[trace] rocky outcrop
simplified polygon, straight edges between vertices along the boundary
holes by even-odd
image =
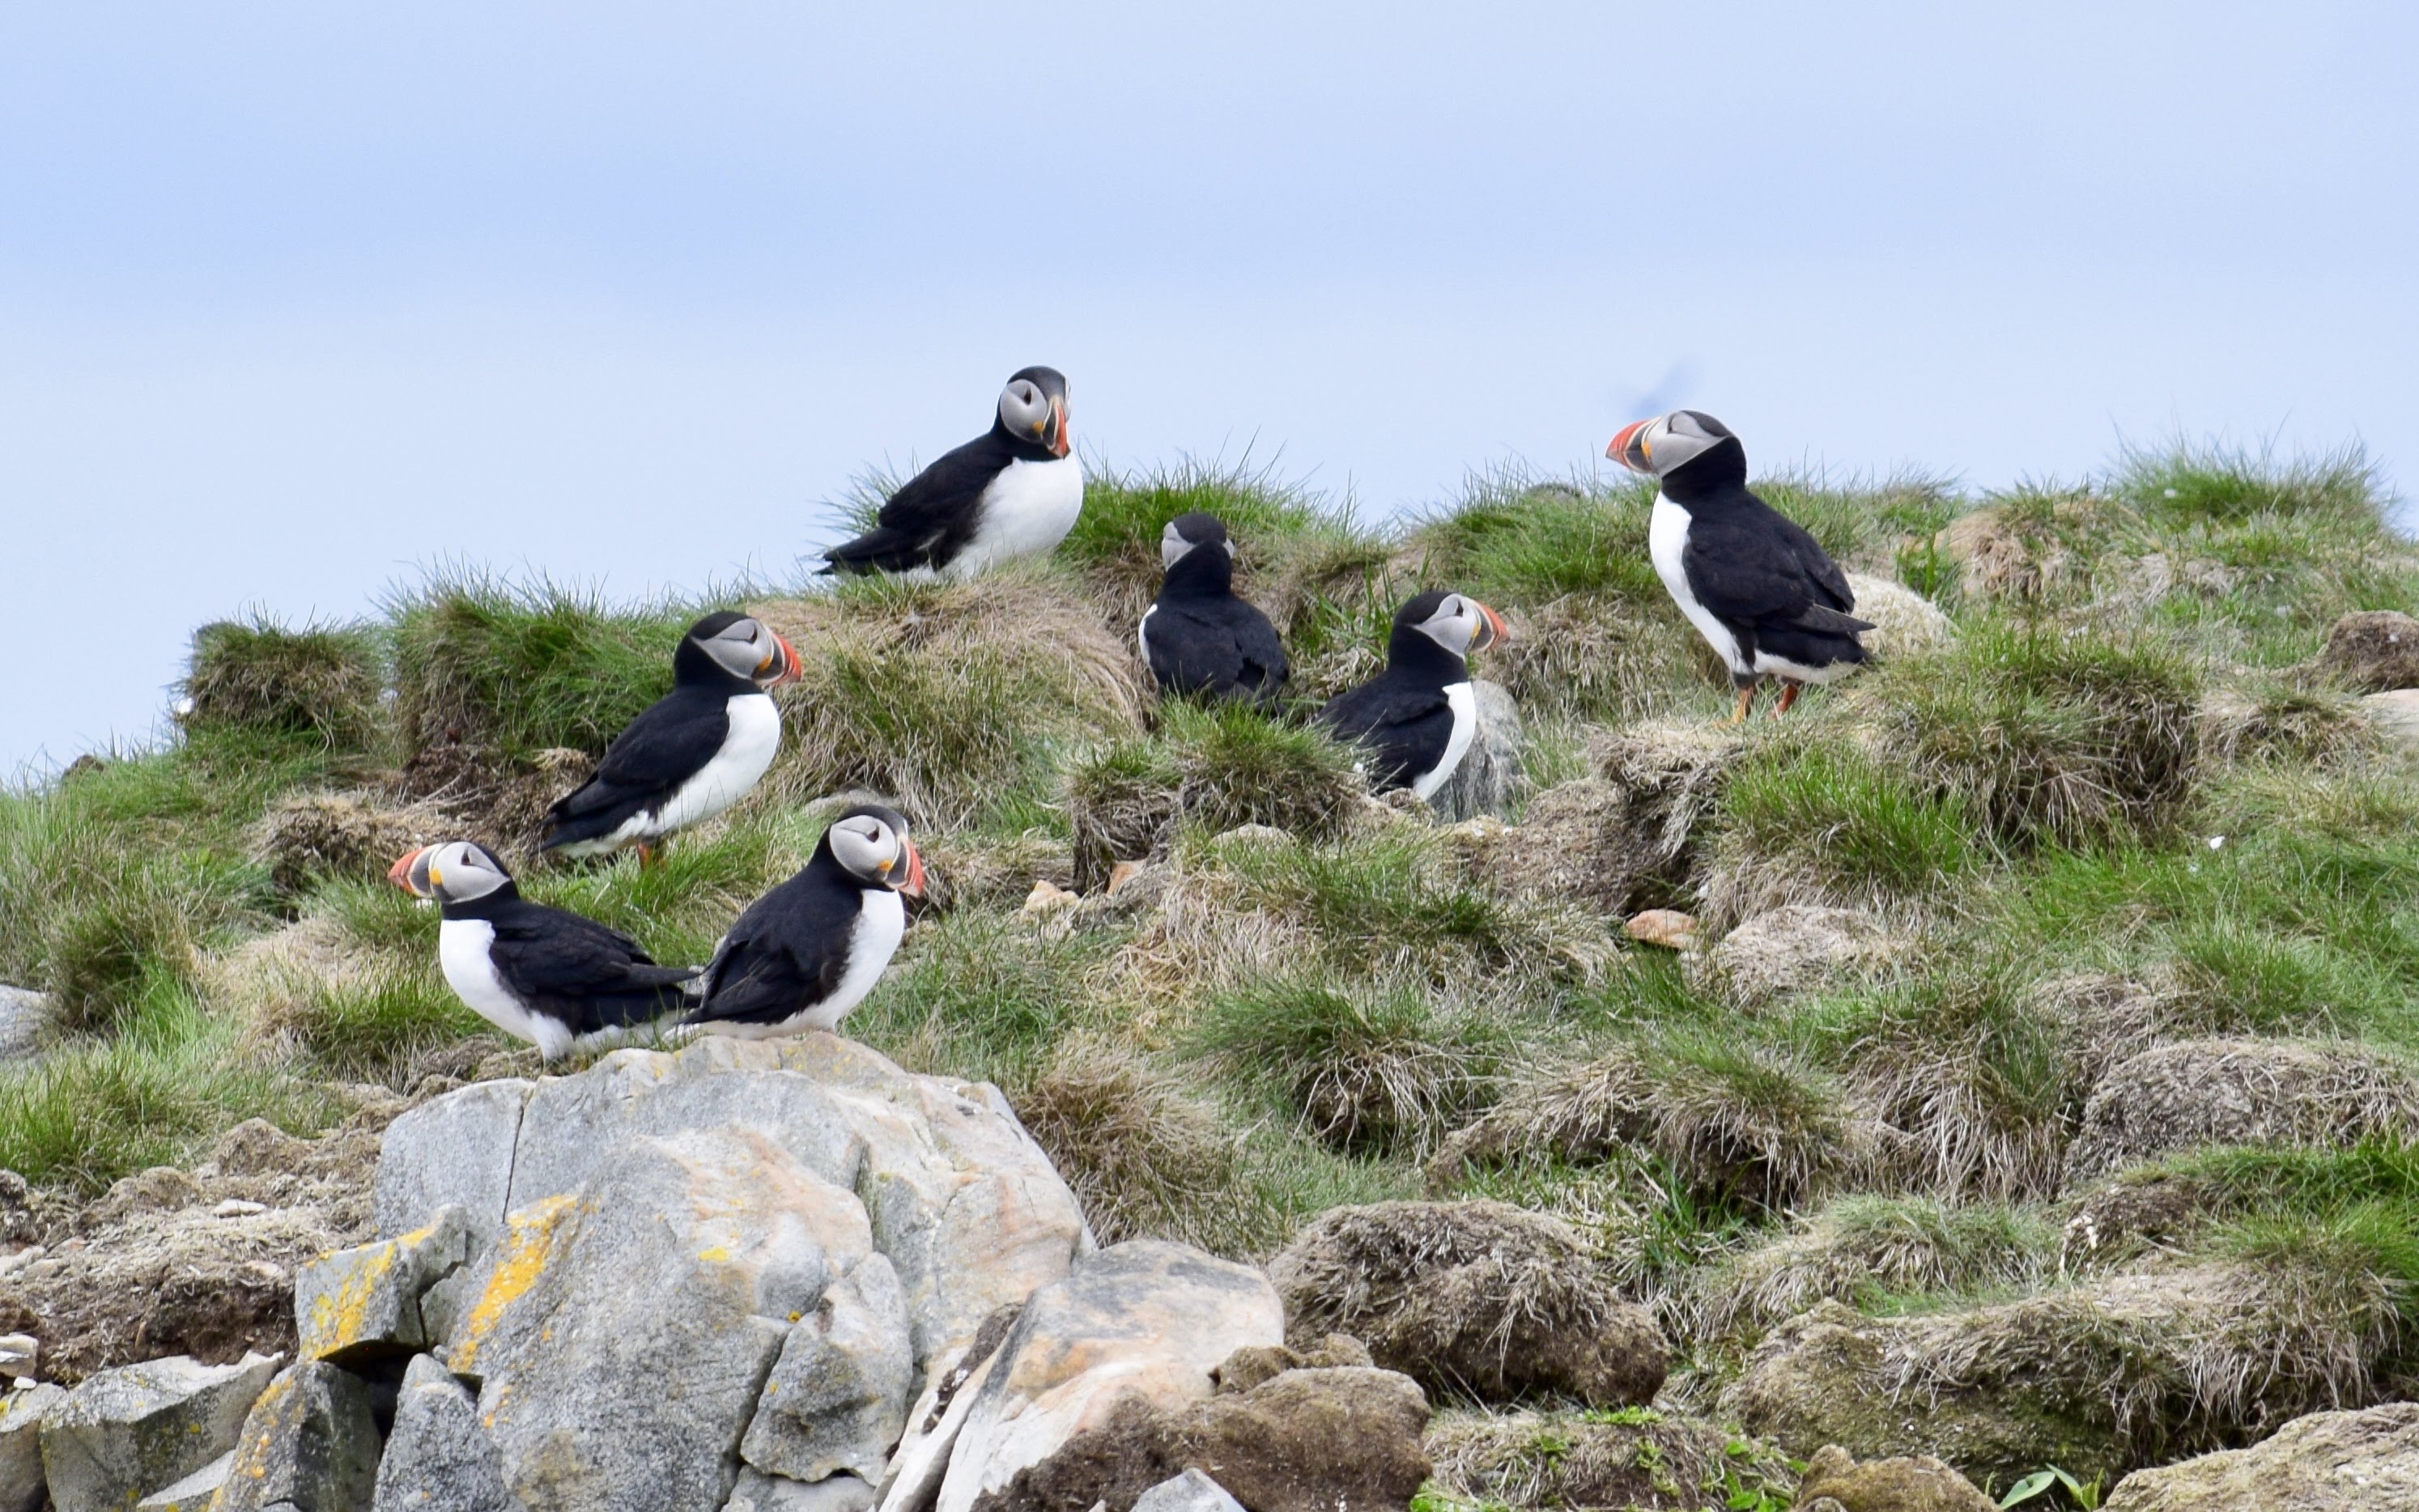
[[[2206,1145],[2344,1145],[2365,1138],[2419,1136],[2419,1072],[2396,1060],[2354,1048],[2277,1041],[2216,1039],[2163,1043],[2113,1066],[2088,1101],[2079,1133],[2067,1153],[2066,1180],[2071,1184],[2173,1150]]]
[[[41,1465],[56,1512],[119,1512],[149,1493],[187,1477],[235,1448],[248,1414],[278,1368],[275,1359],[253,1354],[234,1364],[211,1366],[180,1355],[94,1373],[48,1410],[40,1423]]]
[[[2391,609],[2346,613],[2336,621],[2317,661],[2318,668],[2355,690],[2368,694],[2419,687],[2419,619]]]
[[[1270,1266],[1296,1336],[1306,1341],[1337,1332],[1365,1342],[1376,1363],[1438,1389],[1504,1400],[1533,1393],[1566,1393],[1591,1405],[1614,1406],[1650,1401],[1668,1372],[1669,1349],[1649,1312],[1623,1300],[1579,1233],[1557,1220],[1498,1202],[1393,1202],[1333,1211],[1307,1226]]]
[[[1809,1461],[1799,1489],[1796,1507],[1809,1510],[1827,1503],[1844,1512],[1993,1512],[1998,1504],[1950,1466],[1927,1455],[1857,1462],[1846,1451],[1833,1444],[1816,1453]]]
[[[2127,1475],[2105,1503],[2106,1512],[2380,1512],[2387,1508],[2419,1507],[2419,1403],[2402,1402],[2358,1412],[2328,1412],[2299,1418],[2251,1448],[2218,1452]]]
[[[375,1512],[519,1512],[504,1484],[500,1456],[479,1423],[475,1393],[430,1355],[420,1354],[408,1363],[398,1396],[393,1424],[377,1471],[372,1505]]]
[[[0,1512],[38,1512],[46,1500],[40,1437],[41,1426],[68,1395],[62,1388],[48,1383],[0,1393]]]

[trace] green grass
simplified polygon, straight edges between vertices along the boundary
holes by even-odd
[[[1048,936],[1011,917],[968,911],[918,923],[894,969],[847,1022],[850,1034],[914,1069],[1019,1086],[1038,1074],[1063,1036],[1086,1026],[1093,1011],[1088,978],[1108,956],[1113,941],[1100,933]]]
[[[2354,520],[2368,525],[2379,521],[2383,496],[2379,468],[2357,443],[2316,455],[2279,457],[2271,444],[2253,448],[2179,438],[2158,447],[2124,444],[2110,482],[2111,491],[2155,519],[2178,524],[2239,526],[2264,517],[2290,519]]]
[[[433,951],[412,964],[376,964],[353,980],[317,985],[284,1015],[284,1025],[316,1066],[349,1080],[397,1080],[420,1054],[492,1031],[483,1019],[462,1003],[439,975]]]
[[[286,627],[263,618],[208,624],[196,632],[183,690],[189,705],[179,719],[189,729],[227,729],[314,738],[332,749],[356,751],[374,742],[378,729],[383,671],[381,648],[375,631],[361,625]]]
[[[1848,746],[1818,741],[1771,745],[1754,753],[1733,777],[1722,795],[1723,845],[1743,859],[1750,856],[1767,885],[1842,897],[1912,898],[1939,890],[1991,859],[1992,842],[1961,790],[1920,783],[1903,770]]]

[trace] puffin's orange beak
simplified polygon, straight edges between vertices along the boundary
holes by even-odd
[[[1065,405],[1062,399],[1053,398],[1051,402],[1052,434],[1049,448],[1056,457],[1063,458],[1069,455],[1071,447]]]
[[[1651,458],[1644,448],[1641,439],[1642,433],[1654,423],[1651,419],[1633,423],[1622,428],[1608,446],[1606,455],[1632,471],[1643,472],[1651,471]]]
[[[906,896],[920,898],[924,895],[926,874],[919,855],[912,844],[905,844],[907,866],[906,876],[897,890]]]
[[[423,846],[406,854],[393,864],[388,874],[390,882],[415,897],[425,896],[422,889],[414,886],[411,877],[414,865],[429,847]]]
[[[802,666],[793,645],[776,633],[773,637],[779,650],[781,664],[780,671],[764,686],[771,687],[797,681],[802,676]]]
[[[1478,609],[1483,618],[1484,626],[1483,633],[1473,642],[1470,649],[1474,651],[1487,648],[1508,639],[1508,626],[1500,614],[1490,607],[1471,599],[1472,606]]]

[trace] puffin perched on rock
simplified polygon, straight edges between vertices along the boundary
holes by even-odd
[[[844,811],[828,825],[806,867],[744,911],[720,942],[705,972],[702,999],[684,1024],[745,1038],[764,1038],[834,1027],[877,983],[902,937],[906,920],[901,894],[921,897],[925,872],[902,815],[882,805],[860,805]]]
[[[1400,606],[1393,619],[1386,669],[1373,679],[1331,700],[1316,717],[1340,739],[1360,745],[1369,753],[1368,772],[1378,792],[1405,787],[1427,800],[1454,776],[1476,735],[1476,702],[1465,657],[1507,637],[1505,623],[1494,609],[1464,594],[1431,589]]]
[[[779,747],[780,715],[767,689],[799,676],[798,657],[785,640],[751,617],[726,611],[708,616],[691,626],[674,654],[674,689],[637,717],[609,745],[592,780],[550,805],[542,849],[582,857],[637,845],[644,864],[654,861],[655,841],[723,811],[747,794],[769,767]]]
[[[1213,515],[1196,512],[1179,516],[1163,529],[1161,548],[1164,576],[1160,593],[1142,617],[1137,631],[1138,648],[1163,693],[1240,700],[1265,707],[1275,701],[1290,673],[1279,636],[1265,614],[1232,592],[1233,546],[1224,524]]]
[[[824,573],[875,571],[963,579],[1007,561],[1050,551],[1067,535],[1080,514],[1085,485],[1080,463],[1071,452],[1065,378],[1054,368],[1034,365],[1012,375],[999,397],[990,432],[947,453],[899,488],[880,509],[874,529],[827,552]]]
[[[469,1007],[507,1034],[537,1045],[546,1060],[557,1060],[578,1046],[604,1042],[692,1005],[696,967],[661,967],[629,938],[582,916],[523,900],[512,876],[491,854],[476,843],[456,841],[418,848],[394,862],[389,879],[415,896],[433,899],[440,905],[439,964],[450,986]]]
[[[1808,532],[1749,490],[1743,445],[1722,423],[1700,411],[1684,409],[1625,426],[1609,445],[1606,455],[1661,483],[1649,523],[1649,557],[1678,607],[1729,666],[1738,694],[1733,723],[1748,717],[1759,682],[1769,675],[1783,684],[1775,717],[1790,709],[1805,684],[1833,682],[1867,659],[1857,635],[1875,626],[1852,615],[1855,598],[1842,572]]]

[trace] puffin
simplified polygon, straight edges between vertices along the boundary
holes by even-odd
[[[390,881],[417,897],[435,900],[440,907],[439,962],[444,977],[465,1004],[505,1033],[537,1045],[545,1060],[556,1061],[577,1047],[607,1042],[692,1005],[698,967],[662,967],[626,936],[575,913],[528,902],[520,896],[516,882],[492,854],[474,842],[455,841],[422,847],[401,856],[390,871]]]
[[[718,944],[704,973],[701,999],[683,1024],[731,1036],[759,1039],[832,1028],[874,988],[901,942],[906,923],[901,896],[922,897],[926,873],[901,814],[879,804],[849,808],[828,825],[807,866],[746,909]]]
[[[1339,738],[1364,747],[1372,758],[1368,769],[1378,792],[1408,786],[1421,799],[1431,799],[1459,766],[1476,733],[1476,703],[1465,657],[1507,637],[1508,629],[1496,610],[1465,594],[1431,589],[1402,604],[1393,618],[1386,669],[1376,677],[1333,699],[1315,717]]]
[[[1834,682],[1868,659],[1858,635],[1876,626],[1853,615],[1855,596],[1841,570],[1805,530],[1772,508],[1748,487],[1744,446],[1720,421],[1700,411],[1684,409],[1624,426],[1607,448],[1607,456],[1660,483],[1649,523],[1649,558],[1677,606],[1728,666],[1738,697],[1731,723],[1746,720],[1762,680],[1776,678],[1783,687],[1773,717],[1787,713],[1805,685]]]
[[[1012,375],[999,397],[989,432],[947,453],[906,482],[882,505],[874,529],[828,551],[823,574],[878,572],[951,580],[969,579],[998,563],[1052,550],[1071,531],[1082,509],[1084,480],[1080,461],[1072,455],[1065,377],[1054,368],[1033,365]]]
[[[1137,641],[1143,658],[1163,693],[1237,700],[1266,707],[1274,702],[1289,676],[1289,665],[1276,630],[1263,612],[1232,592],[1233,545],[1222,521],[1206,512],[1179,515],[1165,526],[1160,545],[1164,575],[1162,589],[1138,624]]]
[[[540,849],[575,856],[603,855],[635,844],[644,865],[656,860],[656,841],[723,811],[747,794],[769,767],[780,744],[780,718],[769,688],[799,677],[797,654],[783,638],[749,616],[725,611],[704,617],[690,627],[674,653],[674,689],[637,717],[609,745],[592,780],[550,805]]]

